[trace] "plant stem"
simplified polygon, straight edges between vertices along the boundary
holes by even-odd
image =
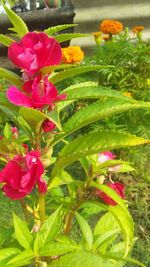
[[[45,194],[40,194],[39,192],[39,212],[41,225],[44,223],[45,219]]]
[[[26,221],[29,222],[28,213],[27,209],[26,208],[26,204],[24,199],[20,199],[20,202],[24,215]]]

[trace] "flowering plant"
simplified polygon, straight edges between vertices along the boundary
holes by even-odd
[[[29,33],[27,27],[21,19],[4,5],[5,10],[14,27],[13,32],[22,39],[17,41],[5,36],[1,36],[1,42],[8,46],[8,56],[15,66],[21,70],[22,77],[10,71],[0,68],[0,75],[9,81],[10,85],[6,92],[1,92],[1,111],[7,115],[9,119],[4,128],[3,134],[0,139],[0,158],[1,162],[0,181],[3,194],[13,201],[19,201],[23,209],[25,221],[13,213],[14,233],[8,237],[6,249],[5,244],[5,239],[1,242],[0,259],[0,266],[7,267],[32,266],[43,267],[49,266],[54,267],[64,266],[85,267],[97,266],[120,267],[129,261],[140,266],[144,265],[129,256],[134,243],[134,225],[125,200],[125,186],[120,182],[112,180],[111,173],[134,170],[130,164],[117,159],[109,150],[150,143],[146,139],[125,133],[97,130],[88,132],[84,135],[78,134],[78,130],[94,122],[119,113],[138,108],[150,108],[150,103],[133,100],[119,93],[90,82],[74,85],[67,88],[62,88],[62,92],[58,93],[57,84],[78,74],[98,70],[104,68],[103,66],[84,66],[65,64],[61,64],[62,53],[59,43],[71,37],[67,35],[53,36],[56,32],[75,25],[63,25],[46,29],[44,33],[33,32]],[[92,103],[74,113],[64,121],[62,115],[64,110],[79,99],[91,99]],[[83,174],[77,180],[71,173],[70,168],[78,161]],[[93,232],[89,222],[95,214],[99,215]],[[80,227],[80,237],[75,237],[71,234]]]

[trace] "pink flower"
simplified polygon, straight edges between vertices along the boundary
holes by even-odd
[[[38,75],[32,80],[25,82],[24,86],[23,87],[24,92],[20,91],[19,89],[14,86],[9,87],[7,91],[7,97],[11,103],[12,103],[18,106],[23,106],[41,109],[46,106],[50,106],[53,107],[55,102],[66,98],[66,95],[58,95],[58,92],[54,85],[48,81],[48,77],[47,76],[42,79],[41,75]]]
[[[43,122],[42,126],[42,130],[43,129],[45,133],[48,132],[49,132],[55,129],[56,125],[51,121],[48,119],[47,119]]]
[[[40,70],[43,67],[53,65],[57,65],[61,63],[62,54],[61,52],[61,48],[58,42],[53,38],[48,37],[45,33],[28,32],[20,41],[21,42],[13,42],[10,46],[8,50],[8,56],[9,58],[12,62],[14,64],[18,67],[24,70],[29,76],[30,77]]]
[[[106,152],[99,153],[98,156],[98,162],[100,163],[104,163],[105,161],[112,160],[117,157],[112,153],[109,151],[104,151]]]
[[[114,182],[116,183],[108,183],[107,186],[113,189],[120,197],[124,199],[125,197],[125,192],[124,194],[125,187],[122,183],[118,182]],[[103,202],[109,205],[116,206],[117,204],[114,200],[105,193],[100,190],[97,189],[96,191],[96,195],[101,199],[103,200]]]
[[[20,155],[16,155],[13,159],[9,161],[5,167],[1,170],[0,175],[0,182],[4,184],[2,188],[3,191],[5,192],[6,196],[14,200],[20,199],[31,193],[36,184],[38,185],[38,189],[40,193],[45,193],[47,190],[46,182],[42,179],[42,175],[44,172],[44,168],[39,158],[41,154],[37,151],[32,151],[28,153],[24,156],[24,157]]]

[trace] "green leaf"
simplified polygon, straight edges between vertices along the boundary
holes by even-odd
[[[9,256],[11,259],[12,256],[16,256],[19,252],[20,254],[20,250],[16,248],[8,248],[0,250],[0,264],[2,260],[3,261],[9,259]]]
[[[54,71],[56,70],[63,69],[67,69],[75,66],[72,64],[62,64],[60,65],[56,65],[44,67],[40,69],[40,72],[43,74],[49,74]]]
[[[142,108],[144,107],[144,103],[135,101],[136,102],[132,102],[119,99],[109,99],[107,100],[94,102],[93,104],[89,105],[86,107],[81,109],[72,116],[63,126],[63,131],[71,133],[89,124],[97,121],[101,119],[101,120],[108,117],[108,116],[112,116],[126,111],[135,109]],[[150,103],[145,103],[145,107],[150,107]]]
[[[128,134],[110,131],[106,131],[96,130],[82,136],[78,137],[65,146],[60,152],[59,155],[57,162],[57,166],[61,167],[64,166],[64,167],[70,164],[75,161],[79,160],[82,157],[100,152],[104,151],[111,150],[123,147],[127,147],[139,145],[149,143],[150,141],[143,138]]]
[[[113,236],[113,238],[118,236],[119,232],[120,232],[119,229],[113,229],[115,230],[111,230],[104,233],[98,237],[96,239],[94,242],[93,246],[93,250],[95,250],[95,251],[101,247],[101,246],[106,244],[107,246],[107,244],[110,245],[108,241],[109,241],[113,242],[111,241],[115,239],[112,239]]]
[[[30,108],[22,107],[21,109],[20,107],[19,113],[28,124],[33,131],[37,133],[39,132],[41,126],[45,119],[47,119],[47,116],[45,114],[38,110]]]
[[[75,38],[88,37],[91,35],[87,34],[73,33],[67,33],[63,34],[60,34],[55,36],[55,39],[60,43],[70,40],[74,39]]]
[[[23,84],[22,80],[19,75],[18,75],[11,71],[7,70],[3,68],[0,68],[0,77],[5,79],[11,83],[12,85],[16,85],[18,88],[22,88],[22,84]]]
[[[45,33],[49,35],[52,35],[60,31],[70,28],[77,26],[79,25],[77,24],[62,24],[64,25],[59,25],[51,27],[47,28],[49,29],[44,30]]]
[[[40,248],[44,247],[44,246],[46,242],[50,242],[53,238],[54,236],[57,232],[58,228],[58,224],[60,216],[61,207],[60,207],[50,216],[49,217],[42,226],[35,239],[34,246],[34,250],[36,254],[37,254]]]
[[[81,250],[82,251],[73,252],[59,258],[61,259],[57,260],[56,260],[49,266],[54,267],[72,267],[70,266],[77,267],[99,267],[122,267],[122,263],[117,260],[118,261],[112,260],[110,260],[94,253],[89,252]]]
[[[86,83],[80,83],[82,84],[72,86],[67,88],[68,89],[63,90],[63,93],[66,93],[67,95],[66,101],[70,100],[85,99],[96,99],[108,97],[114,98],[118,98],[124,100],[126,100],[132,102],[133,100],[126,97],[121,94],[120,92],[110,89],[107,87],[98,86],[96,83],[87,85]]]
[[[10,228],[2,228],[0,232],[0,246],[8,239],[10,239],[13,232],[13,229],[9,227]]]
[[[14,223],[15,235],[16,238],[19,243],[22,247],[26,249],[30,249],[31,247],[32,240],[32,236],[25,222],[18,217],[17,215],[13,214]]]
[[[119,206],[115,206],[115,207],[110,206],[109,209],[110,212],[114,215],[120,226],[124,236],[125,243],[125,247],[124,258],[128,255],[131,250],[133,246],[134,238],[134,224],[132,218],[129,213],[128,213],[123,209]],[[111,196],[112,198],[112,195]]]
[[[47,188],[49,189],[53,189],[51,188],[57,187],[64,184],[69,184],[73,182],[73,179],[71,175],[64,170],[62,169],[58,170],[58,171],[49,187]]]
[[[34,254],[32,250],[33,249],[27,249],[20,253],[7,263],[8,266],[9,264],[14,266],[15,267],[23,266],[29,264],[31,260],[32,259],[34,258]]]
[[[10,9],[4,4],[4,0],[2,3],[2,4],[5,11],[9,19],[13,25],[14,26],[13,31],[14,31],[20,36],[18,37],[23,37],[27,32],[28,34],[28,29],[26,25],[22,19],[14,12]]]
[[[4,135],[6,139],[10,140],[12,137],[12,132],[10,124],[6,123],[5,127],[4,128]]]
[[[93,239],[93,235],[90,227],[86,220],[78,213],[76,211],[76,217],[78,222],[80,226],[80,228],[82,232],[82,234],[86,242],[88,250],[89,249],[93,248],[92,247]]]
[[[7,36],[2,34],[0,34],[0,43],[8,47],[11,45],[12,42],[13,44],[14,40]]]
[[[119,229],[119,225],[117,221],[114,216],[113,216],[111,212],[107,212],[106,214],[102,216],[96,225],[94,231],[94,236],[98,236],[103,234],[108,231],[113,230],[117,230]]]
[[[55,107],[52,111],[47,114],[47,118],[48,118],[57,126],[60,131],[62,130],[60,119],[58,109],[57,111],[57,107]]]
[[[39,251],[40,256],[52,256],[56,255],[59,256],[65,254],[69,252],[74,251],[78,249],[78,247],[72,244],[65,244],[57,242],[53,243],[47,244],[42,248],[41,247],[40,253]]]
[[[113,67],[111,66],[105,66],[100,65],[96,66],[85,66],[75,67],[68,70],[62,71],[49,78],[50,81],[55,84],[58,82],[59,82],[65,79],[73,77],[82,73],[94,71],[98,71],[98,70],[110,67]]]

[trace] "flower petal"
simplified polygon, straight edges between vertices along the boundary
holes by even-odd
[[[18,106],[34,107],[33,106],[33,104],[30,98],[30,97],[27,96],[17,89],[16,87],[12,86],[7,90],[7,97],[10,102]]]

